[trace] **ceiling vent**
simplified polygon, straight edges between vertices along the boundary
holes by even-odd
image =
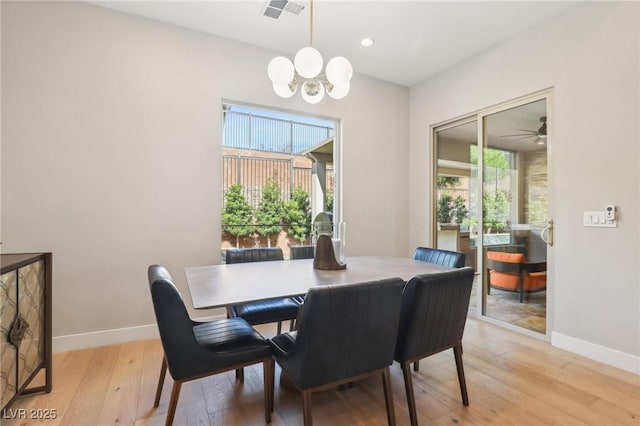
[[[298,15],[306,7],[302,4],[287,0],[267,0],[263,8],[262,16],[265,16],[276,19],[278,19],[283,11],[289,12]]]

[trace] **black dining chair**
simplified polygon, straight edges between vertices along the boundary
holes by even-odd
[[[434,248],[422,247],[416,247],[413,258],[416,260],[424,261],[429,263],[458,268],[465,266],[466,257],[465,253],[461,252]],[[419,361],[414,362],[414,371],[419,371]]]
[[[244,319],[252,325],[254,325],[277,322],[277,334],[281,334],[282,321],[290,321],[290,329],[292,329],[301,303],[295,298],[291,297],[252,302],[227,307],[227,315],[229,318],[240,317]],[[280,261],[284,259],[282,249],[277,248],[254,248],[232,249],[227,250],[225,260],[226,264],[257,262],[268,261]],[[265,285],[277,285],[277,277],[265,277]]]
[[[304,245],[302,246],[290,246],[290,260],[303,259],[314,259],[314,245]]]
[[[290,260],[307,259],[313,259],[315,254],[313,245],[305,245],[301,246],[290,246]],[[296,296],[294,297],[300,304],[304,303],[304,296]],[[294,329],[294,325],[292,324],[290,329]]]
[[[400,322],[394,358],[401,366],[403,373],[411,424],[417,426],[417,418],[410,363],[451,348],[453,349],[463,403],[465,407],[469,405],[462,360],[462,339],[467,316],[470,297],[475,272],[472,267],[465,267],[447,272],[421,275],[411,278],[403,290]]]
[[[174,380],[165,425],[172,425],[182,384],[189,381],[258,363],[263,363],[265,423],[270,423],[273,409],[274,381],[275,365],[270,344],[242,318],[221,319],[205,322],[193,321],[189,316],[183,300],[168,271],[160,265],[151,265],[148,269],[148,277],[154,310],[164,354],[154,404],[158,408],[167,369]]]
[[[312,288],[308,291],[301,312],[297,331],[283,333],[272,339],[276,360],[293,385],[301,391],[303,399],[303,417],[305,426],[312,426],[311,403],[311,394],[374,375],[382,375],[388,423],[395,424],[395,418],[390,380],[389,366],[393,361],[399,319],[400,305],[404,283],[400,278],[395,278],[357,284],[339,285]]]
[[[465,266],[466,257],[465,253],[461,252],[434,248],[421,247],[417,247],[414,252],[413,259],[440,265],[459,268]]]

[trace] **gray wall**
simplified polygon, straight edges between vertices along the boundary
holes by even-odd
[[[430,238],[428,193],[421,189],[431,180],[429,127],[434,124],[547,88],[553,87],[553,98],[548,111],[550,117],[549,166],[551,215],[556,224],[555,245],[550,250],[550,312],[553,344],[625,366],[639,373],[640,335],[640,241],[639,172],[640,168],[639,41],[639,3],[584,2],[569,10],[559,18],[489,50],[411,88],[410,171],[411,192],[416,195],[410,198],[410,246],[422,244]],[[619,226],[613,229],[583,227],[583,210],[602,210],[609,202],[619,207]]]
[[[220,257],[221,104],[224,99],[342,119],[344,132],[342,155],[344,176],[344,218],[348,227],[349,254],[400,254],[406,250],[407,216],[408,88],[355,74],[350,95],[340,102],[328,98],[314,107],[296,97],[284,100],[274,95],[265,70],[273,52],[78,2],[2,2],[2,248],[4,252],[52,251],[54,259],[54,333],[56,350],[102,344],[155,333],[155,329],[146,276],[147,265],[154,263],[166,264],[189,301],[183,270],[184,266],[216,263]],[[200,316],[220,313],[207,311],[195,313]]]

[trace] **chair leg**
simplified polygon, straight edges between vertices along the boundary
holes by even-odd
[[[519,278],[518,288],[519,296],[519,302],[522,303],[523,303],[524,299],[524,283],[523,285],[524,280],[523,276],[524,272],[521,271]]]
[[[275,371],[275,358],[273,358],[270,363],[270,409],[273,414],[274,411],[274,399]]]
[[[413,390],[412,377],[410,369],[410,362],[406,361],[401,363],[401,367],[403,372],[406,395],[410,419],[411,426],[417,426],[417,416],[416,409],[414,392]]]
[[[164,380],[166,376],[167,365],[166,361],[166,357],[164,354],[163,356],[160,373],[156,393],[154,404],[154,408],[159,406]]]
[[[303,420],[304,426],[312,426],[311,403],[311,394],[310,390],[302,390],[303,404]]]
[[[274,378],[275,362],[273,358],[263,361],[263,375],[264,389],[265,421],[267,424],[271,423],[271,414],[274,410]]]
[[[416,372],[420,371],[419,370],[419,361],[415,361],[413,365],[414,365],[413,370]]]
[[[388,366],[383,369],[382,375],[382,379],[384,391],[385,400],[388,422],[389,426],[395,426],[396,422],[394,409],[392,389],[391,386],[391,380],[389,368]]]
[[[174,381],[173,388],[172,386],[171,396],[168,408],[165,426],[172,426],[178,401],[182,383],[181,381]]]
[[[236,380],[238,380],[241,382],[239,383],[244,383],[244,369],[242,368],[238,368],[240,369],[236,369],[235,372]]]
[[[462,346],[461,341],[459,344],[453,347],[454,354],[460,387],[464,407],[469,405],[468,395],[467,391],[462,359]]]
[[[291,319],[290,322],[290,331],[294,331],[295,329],[295,319]]]
[[[278,321],[277,326],[277,335],[281,334],[282,324],[282,322],[280,321]]]

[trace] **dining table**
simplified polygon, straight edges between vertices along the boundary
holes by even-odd
[[[198,266],[189,266],[185,268],[185,274],[194,309],[206,309],[217,308],[264,300],[305,295],[310,288],[331,285],[345,285],[397,277],[407,281],[412,277],[417,275],[438,273],[450,271],[455,268],[402,257],[380,256],[355,256],[346,258],[347,268],[339,270],[330,270],[314,269],[314,259],[302,259]]]

